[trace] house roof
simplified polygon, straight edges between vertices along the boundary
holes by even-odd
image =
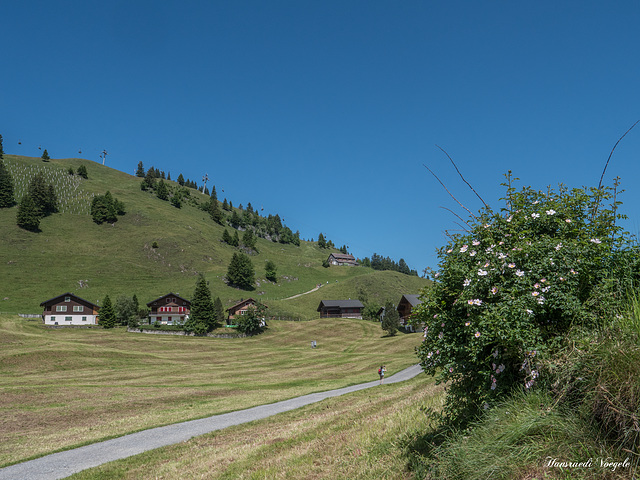
[[[408,294],[404,294],[402,298],[406,299],[406,301],[410,303],[412,307],[414,307],[422,303],[422,300],[418,297],[420,297],[420,295]]]
[[[364,308],[364,305],[358,300],[354,300],[348,299],[350,300],[322,300],[319,305],[317,309],[318,313],[323,307],[328,308],[332,307],[336,308]]]
[[[175,297],[190,304],[191,302],[187,299],[184,298],[179,295],[172,292],[166,294],[151,301],[146,304],[149,307],[155,303],[167,297]]]
[[[226,309],[226,311],[230,311],[238,308],[246,304],[250,303],[254,304],[258,302],[252,298],[247,298],[249,299],[242,300],[239,302]]]
[[[99,309],[100,307],[92,302],[89,301],[69,292],[66,292],[66,293],[59,295],[48,300],[44,301],[40,304],[40,306],[44,306],[44,305],[49,303],[53,303],[60,298],[62,298],[68,296],[73,297],[89,304]]]
[[[330,256],[332,256],[337,259],[348,260],[356,261],[354,256],[350,254],[336,253],[331,253]]]

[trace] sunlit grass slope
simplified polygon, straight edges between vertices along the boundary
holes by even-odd
[[[73,446],[156,426],[235,410],[376,379],[378,365],[385,362],[390,375],[416,362],[414,348],[423,339],[419,333],[386,337],[377,322],[349,319],[318,319],[306,322],[271,321],[267,332],[256,337],[231,339],[186,337],[129,333],[123,329],[52,329],[45,327],[38,321],[28,321],[14,315],[0,315],[0,466]],[[317,341],[317,348],[311,349],[311,340]]]
[[[121,295],[137,295],[141,304],[171,291],[190,297],[193,292],[197,274],[204,273],[214,296],[219,296],[225,305],[250,296],[270,302],[308,291],[318,284],[326,285],[317,295],[277,302],[274,306],[281,314],[291,313],[307,318],[315,316],[315,310],[321,298],[355,298],[364,284],[372,296],[397,301],[401,293],[416,293],[426,283],[423,279],[357,267],[322,268],[321,263],[331,252],[319,248],[315,243],[302,241],[299,247],[258,239],[258,254],[252,256],[257,282],[255,290],[247,292],[228,287],[223,280],[232,255],[239,250],[221,241],[224,228],[216,224],[199,208],[184,204],[179,210],[151,193],[140,191],[140,178],[83,159],[54,159],[45,163],[39,158],[5,155],[4,161],[14,178],[16,199],[20,199],[33,175],[42,171],[48,183],[54,184],[60,203],[60,212],[42,220],[40,233],[27,232],[16,226],[16,207],[0,210],[0,312],[39,313],[42,301],[68,291],[94,302],[100,302],[107,293],[114,299]],[[127,211],[115,224],[95,225],[89,215],[91,198],[107,191],[124,203]],[[264,265],[267,260],[275,261],[278,271],[278,283],[266,282]],[[86,180],[67,174],[69,167],[75,169],[84,164],[89,172]],[[204,203],[206,196],[191,189],[191,196]],[[232,199],[237,206],[245,199]]]

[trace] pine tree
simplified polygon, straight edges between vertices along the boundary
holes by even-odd
[[[255,237],[251,228],[249,228],[243,233],[242,242],[243,244],[246,248],[250,249],[255,250],[256,246],[256,237]]]
[[[1,159],[0,161],[0,208],[4,208],[13,206],[15,204],[13,179],[10,173]],[[0,151],[1,149],[1,135],[0,137]]]
[[[216,190],[215,185],[213,185],[211,191],[211,198],[217,201],[217,194]]]
[[[210,193],[208,187],[205,186],[204,191],[203,193],[208,196],[210,195]]]
[[[218,325],[216,321],[214,307],[210,290],[203,275],[200,275],[196,285],[193,297],[191,301],[191,310],[189,319],[185,325],[185,330],[192,331],[198,335],[201,335],[216,328]]]
[[[231,245],[235,247],[238,247],[240,243],[239,238],[238,232],[239,231],[235,230],[232,239],[232,241]]]
[[[80,165],[77,170],[77,174],[81,177],[85,179],[89,178],[88,177],[88,174],[87,169],[85,165]]]
[[[233,210],[231,216],[229,220],[230,225],[236,229],[242,225],[242,220],[240,216],[238,214],[236,210]]]
[[[223,306],[221,301],[219,297],[216,297],[215,301],[214,302],[214,312],[215,320],[217,324],[222,325],[225,321],[225,315]]]
[[[221,225],[223,224],[224,216],[219,207],[218,201],[211,197],[209,203],[209,214],[213,221]]]
[[[179,185],[183,186],[185,185],[185,181],[183,176],[181,172],[178,177],[177,181]]]
[[[141,188],[144,192],[148,189],[154,189],[156,184],[155,179],[154,170],[153,172],[153,167],[150,167],[141,183]]]
[[[69,166],[68,171],[67,169],[67,173],[71,176],[74,176],[75,174],[75,173],[72,166]]]
[[[398,330],[399,322],[399,315],[397,310],[393,304],[389,300],[385,304],[384,316],[381,325],[383,330],[386,331],[389,336],[395,336]]]
[[[227,229],[225,227],[225,229],[222,236],[222,240],[226,243],[230,245],[232,245],[231,244],[233,240]]]
[[[16,221],[17,219],[17,226],[26,230],[35,232],[39,232],[40,214],[34,201],[30,195],[26,193],[23,197],[18,207]]]
[[[49,161],[50,159],[47,149],[45,149],[41,157],[44,161]]]
[[[0,135],[0,160],[3,159],[4,152],[3,149],[3,142],[2,135]]]
[[[145,172],[142,161],[139,161],[138,164],[136,172],[136,177],[144,178],[145,176]]]
[[[169,194],[168,189],[163,179],[160,179],[156,189],[156,195],[159,199],[164,200],[168,200],[168,196]]]
[[[111,301],[109,295],[106,295],[100,308],[99,313],[99,324],[103,326],[103,328],[107,329],[115,327],[117,323],[117,318]]]
[[[317,243],[320,248],[327,248],[326,240],[325,239],[323,234],[321,232],[318,237],[318,239]]]
[[[226,198],[225,197],[223,201],[222,208],[223,210],[228,211],[230,210],[228,202]]]
[[[170,181],[171,181],[171,179],[170,172],[167,172],[167,180]]]
[[[30,183],[28,187],[28,193],[31,198],[35,204],[39,216],[45,216],[45,207],[47,203],[47,188],[43,174],[39,172],[33,176]]]
[[[229,265],[226,277],[230,285],[246,290],[253,289],[254,279],[255,274],[253,265],[249,257],[242,253],[234,253],[231,261]]]
[[[56,193],[53,184],[48,184],[47,191],[46,202],[44,206],[45,216],[58,211],[58,201]]]

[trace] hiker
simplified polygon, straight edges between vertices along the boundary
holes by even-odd
[[[386,371],[386,367],[383,365],[379,368],[378,372],[380,377],[380,384],[382,384],[384,379],[384,375]]]

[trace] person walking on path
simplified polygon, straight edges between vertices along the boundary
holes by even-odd
[[[384,379],[384,375],[386,371],[386,366],[382,365],[379,369],[378,371],[380,378],[380,384],[383,384]]]

